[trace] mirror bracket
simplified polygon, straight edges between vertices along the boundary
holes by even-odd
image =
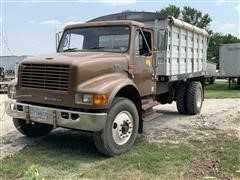
[[[56,45],[55,43],[56,47],[56,53],[58,50],[58,48],[61,37],[62,33],[62,31],[58,32],[57,32],[55,36],[55,41]]]

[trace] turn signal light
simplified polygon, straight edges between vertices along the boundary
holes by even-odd
[[[128,64],[128,69],[134,69],[134,64]]]
[[[108,103],[108,96],[106,95],[94,95],[93,100],[93,104],[96,105],[107,105]]]

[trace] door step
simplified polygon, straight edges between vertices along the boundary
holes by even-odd
[[[155,110],[151,110],[153,111],[147,113],[143,113],[143,121],[147,122],[155,119],[159,117],[160,117],[161,113],[159,113]]]
[[[152,99],[148,99],[146,100],[142,100],[142,108],[143,112],[147,112],[152,110],[153,107],[159,104],[157,101],[153,101]]]
[[[143,117],[143,121],[150,121],[158,117],[159,117],[160,113],[156,113],[158,112],[152,108],[160,103],[157,103],[159,102],[153,101],[154,100],[150,98],[148,99],[143,99],[142,102],[142,107]]]

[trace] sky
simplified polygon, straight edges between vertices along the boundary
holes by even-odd
[[[124,10],[134,10],[154,12],[170,5],[175,5],[180,7],[189,6],[198,9],[204,13],[208,13],[212,20],[210,27],[214,32],[220,32],[224,34],[231,34],[240,37],[240,0],[183,0],[179,1],[173,0],[170,1],[166,0],[161,1],[153,0],[90,0],[10,0],[0,0],[1,4],[0,13],[0,25],[1,23],[0,34],[1,39],[0,48],[1,48],[0,55],[35,55],[53,53],[56,51],[55,44],[55,33],[61,31],[66,24],[70,22],[83,22],[99,16],[120,12]]]

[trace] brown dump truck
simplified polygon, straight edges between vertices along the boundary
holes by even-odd
[[[203,100],[203,88],[206,65],[206,56],[208,33],[204,30],[174,18],[156,13],[138,12],[126,12],[99,17],[84,23],[67,25],[57,43],[57,53],[27,58],[19,64],[18,78],[10,83],[8,90],[9,99],[6,103],[7,114],[13,117],[13,121],[18,131],[29,137],[35,137],[47,134],[54,128],[60,127],[84,131],[92,132],[95,145],[100,152],[108,156],[114,156],[128,151],[134,143],[138,133],[143,133],[143,120],[157,118],[152,108],[159,103],[164,104],[176,101],[178,112],[182,114],[194,115],[200,113]]]

